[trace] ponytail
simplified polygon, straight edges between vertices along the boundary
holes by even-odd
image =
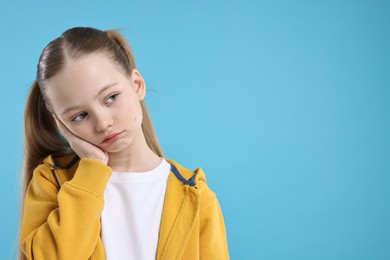
[[[139,103],[141,103],[142,112],[143,114],[142,129],[146,141],[150,149],[160,157],[164,157],[164,155],[153,126],[151,119],[147,110],[146,102],[143,100]],[[123,57],[123,53],[127,64],[125,66],[127,70],[126,72],[130,74],[133,69],[136,69],[135,61],[130,47],[128,43],[124,37],[115,30],[106,30],[107,34],[109,38],[113,40],[119,47]]]
[[[125,72],[131,73],[132,69],[136,69],[136,65],[134,57],[132,53],[130,45],[128,43],[124,37],[116,30],[107,30],[106,32],[108,37],[116,43],[122,53],[122,57],[124,53],[124,55],[126,62],[125,66],[127,71]]]
[[[43,159],[49,155],[64,155],[70,151],[70,147],[58,132],[56,124],[51,113],[48,109],[41,91],[36,80],[31,88],[30,94],[26,105],[24,122],[25,138],[25,169],[26,185],[31,179],[33,170],[41,163]],[[22,188],[25,190],[26,186]]]
[[[32,85],[26,106],[25,111],[24,123],[25,145],[24,163],[22,179],[22,187],[21,205],[24,205],[24,200],[29,182],[30,182],[35,168],[42,162],[44,158],[51,154],[60,156],[70,152],[70,148],[66,141],[60,135],[57,130],[56,124],[52,116],[47,107],[41,91],[36,80]],[[23,253],[19,250],[18,260],[25,260],[26,258]],[[21,217],[23,214],[23,206],[21,209]]]
[[[146,141],[150,149],[160,157],[164,157],[164,155],[161,147],[158,141],[157,135],[156,134],[150,117],[144,100],[141,101],[141,106],[143,114],[142,128],[145,138]]]

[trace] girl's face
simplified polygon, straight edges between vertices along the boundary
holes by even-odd
[[[45,91],[53,112],[73,134],[99,147],[109,153],[119,152],[129,148],[131,144],[140,140],[143,136],[141,127],[142,119],[142,112],[140,101],[145,97],[145,82],[137,70],[133,70],[129,76],[118,65],[104,54],[93,54],[74,60],[69,60],[62,71],[47,81]]]

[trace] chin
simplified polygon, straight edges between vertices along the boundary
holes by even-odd
[[[124,141],[124,140],[121,142],[116,142],[111,144],[104,147],[99,147],[103,150],[108,153],[116,153],[121,152],[127,148],[128,146],[127,142]]]

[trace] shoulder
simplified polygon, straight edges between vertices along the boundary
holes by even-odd
[[[216,194],[207,184],[206,180],[206,176],[202,168],[197,168],[197,169],[193,171],[196,172],[199,177],[197,183],[200,194],[200,215],[204,212],[210,207],[216,204],[217,200],[217,198]]]
[[[187,180],[194,178],[195,184],[193,188],[197,189],[198,191],[200,202],[200,213],[201,213],[211,206],[214,205],[217,200],[215,192],[213,192],[207,184],[206,179],[206,175],[203,169],[200,167],[194,170],[190,170],[184,167],[175,161],[174,160],[166,159],[168,163],[169,163],[175,167],[183,178]]]
[[[55,157],[51,155],[47,156],[46,158],[42,160],[41,164],[37,166],[34,170],[32,178],[32,181],[37,181],[39,182],[44,181],[48,181],[52,183],[53,185],[57,186],[56,173],[57,172],[53,170],[62,169],[67,170],[73,168],[73,166],[77,164],[78,160],[79,159],[76,160],[74,153],[69,155],[59,157]]]

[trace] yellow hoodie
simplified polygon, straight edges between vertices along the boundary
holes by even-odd
[[[35,170],[27,191],[25,199],[20,239],[21,249],[28,259],[45,259],[84,260],[88,259],[97,260],[105,260],[105,253],[100,233],[101,227],[100,218],[104,205],[104,190],[112,172],[111,168],[91,159],[78,159],[69,156],[54,160],[52,156],[48,156]],[[172,160],[167,160],[173,167],[168,179],[160,228],[156,260],[164,260],[183,259],[187,260],[204,259],[223,260],[229,258],[225,227],[223,218],[219,203],[215,195],[206,184],[204,172],[199,168],[193,172],[184,168]],[[195,175],[194,183],[189,180]],[[67,165],[62,167],[58,165]]]

